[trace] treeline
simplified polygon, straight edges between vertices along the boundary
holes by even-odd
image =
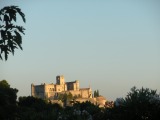
[[[106,102],[106,107],[104,108],[98,108],[100,107],[89,102],[81,103],[79,103],[75,102],[72,107],[62,107],[58,104],[52,104],[51,102],[30,96],[24,97],[19,97],[17,102],[17,94],[18,90],[10,87],[6,80],[2,80],[1,82],[0,80],[0,120],[160,120],[160,97],[156,90],[153,90],[146,88],[137,89],[136,87],[131,88],[131,90],[127,95],[125,98],[117,98],[114,102],[114,106],[110,107],[108,107],[109,102]]]

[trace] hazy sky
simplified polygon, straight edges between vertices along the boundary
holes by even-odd
[[[22,25],[26,28],[25,35],[23,38],[23,51],[17,49],[14,56],[10,55],[8,61],[0,61],[0,80],[6,79],[12,87],[19,89],[18,96],[28,96],[31,92],[31,83],[37,84],[46,83],[55,83],[56,75],[64,75],[66,81],[80,80],[80,87],[87,87],[91,86],[92,90],[99,89],[101,95],[105,96],[108,100],[114,100],[119,97],[124,97],[129,92],[131,87],[136,86],[140,88],[143,86],[153,89],[157,89],[160,93],[160,0],[139,0],[135,1],[125,0],[64,0],[0,0],[0,8],[10,5],[18,5],[26,15],[26,24],[22,23],[22,21],[19,17],[18,23]]]

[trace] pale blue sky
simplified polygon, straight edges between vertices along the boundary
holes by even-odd
[[[129,91],[131,87],[136,86],[139,88],[143,86],[153,89],[157,89],[160,93],[160,1],[156,0],[147,0],[135,1],[125,0],[64,0],[28,0],[24,1],[16,0],[0,0],[0,8],[9,5],[18,5],[26,15],[26,24],[23,24],[21,19],[17,22],[21,24],[26,28],[26,34],[23,38],[23,51],[17,49],[14,56],[10,55],[8,61],[0,61],[0,79],[6,79],[11,85],[19,90],[18,96],[29,96],[31,91],[30,87],[31,83],[37,84],[46,83],[55,83],[55,79],[56,75],[63,74],[67,81],[80,80],[80,87],[87,87],[91,86],[92,90],[99,89],[100,93],[108,99],[110,100],[114,100],[118,97],[124,97]]]

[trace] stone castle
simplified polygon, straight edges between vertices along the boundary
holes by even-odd
[[[31,84],[31,95],[34,97],[36,97],[44,99],[55,100],[57,99],[59,94],[64,94],[64,93],[68,94],[71,93],[73,97],[74,96],[75,96],[86,99],[92,98],[92,92],[91,88],[80,88],[79,81],[77,80],[70,82],[65,82],[64,76],[63,75],[59,75],[57,76],[56,77],[56,84],[44,84],[46,83],[39,85],[37,85]]]

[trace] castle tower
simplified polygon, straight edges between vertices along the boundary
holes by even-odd
[[[76,90],[79,90],[79,81],[78,80],[74,81],[76,82]]]
[[[33,82],[31,85],[31,96],[35,96],[35,90]]]
[[[57,76],[56,77],[56,84],[60,85],[65,84],[64,76],[63,75],[59,75]]]

